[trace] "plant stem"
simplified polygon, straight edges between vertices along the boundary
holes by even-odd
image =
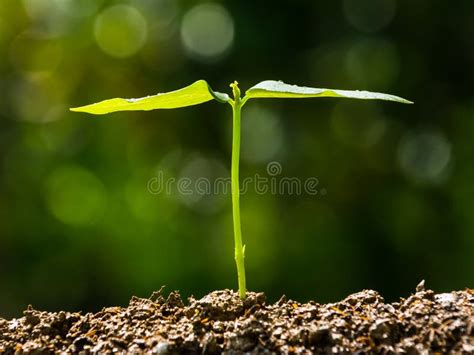
[[[241,119],[241,106],[240,93],[237,87],[234,91],[235,100],[233,106],[233,130],[232,153],[231,172],[232,194],[233,219],[234,229],[235,253],[235,259],[237,268],[239,292],[240,298],[243,300],[246,296],[246,280],[244,259],[245,257],[245,247],[242,242],[240,215],[240,200],[239,177],[240,136],[241,130],[240,117]]]

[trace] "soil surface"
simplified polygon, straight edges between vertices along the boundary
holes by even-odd
[[[250,293],[245,301],[240,301],[236,292],[226,290],[213,292],[198,300],[190,297],[186,306],[177,292],[172,292],[165,298],[160,290],[147,299],[133,297],[128,307],[108,307],[97,313],[86,314],[65,312],[52,313],[35,310],[30,306],[21,318],[8,321],[0,318],[0,353],[41,352],[72,352],[95,353],[111,352],[184,353],[259,353],[263,352],[284,353],[391,353],[427,354],[432,353],[474,353],[474,290],[470,289],[448,293],[436,294],[420,283],[414,295],[394,303],[386,303],[376,291],[366,290],[349,296],[340,302],[328,304],[319,304],[312,301],[304,304],[283,298],[273,304],[267,304],[263,293]]]

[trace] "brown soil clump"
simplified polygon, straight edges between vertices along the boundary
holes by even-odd
[[[177,292],[173,292],[165,299],[160,292],[156,292],[148,299],[133,297],[128,307],[108,307],[97,313],[43,312],[29,307],[21,318],[8,321],[0,318],[0,353],[31,352],[51,353],[64,352],[102,353],[107,352],[142,352],[163,354],[184,353],[259,353],[263,352],[284,353],[410,353],[474,353],[474,290],[437,294],[420,284],[415,294],[394,303],[385,303],[383,298],[375,291],[366,290],[349,296],[340,302],[329,304],[319,304],[311,301],[303,304],[282,297],[279,301],[273,304],[267,304],[263,293],[248,292],[248,298],[242,302],[236,293],[229,290],[215,291],[198,300],[191,298],[186,306]]]

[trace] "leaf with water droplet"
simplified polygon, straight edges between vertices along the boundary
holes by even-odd
[[[141,98],[123,99],[125,98],[115,98],[84,106],[70,109],[75,112],[84,112],[97,115],[120,111],[129,111],[142,110],[147,111],[157,109],[170,109],[190,106],[200,104],[214,99],[222,103],[228,102],[231,98],[226,94],[213,91],[207,82],[203,80],[200,80],[184,88],[166,93],[161,93],[154,95]]]
[[[343,90],[320,88],[305,87],[287,84],[280,81],[267,80],[259,83],[246,91],[246,99],[257,98],[305,98],[328,97],[350,98],[368,100],[382,100],[399,102],[400,103],[411,104],[412,102],[397,96],[382,93],[356,90]]]

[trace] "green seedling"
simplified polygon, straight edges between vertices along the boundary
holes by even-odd
[[[136,99],[115,98],[76,108],[72,108],[71,111],[101,115],[113,112],[122,111],[165,109],[172,109],[200,104],[211,100],[215,100],[220,103],[227,103],[232,107],[233,117],[233,129],[231,171],[231,189],[233,213],[233,219],[235,250],[235,258],[237,269],[239,294],[241,299],[246,299],[246,280],[244,259],[245,255],[245,246],[242,241],[240,214],[239,168],[241,124],[241,109],[250,99],[263,98],[306,98],[331,97],[373,100],[385,100],[408,104],[412,102],[396,96],[375,92],[339,90],[304,87],[286,84],[280,81],[264,81],[247,90],[245,96],[241,99],[241,93],[237,82],[230,84],[233,94],[233,100],[229,95],[212,90],[208,83],[202,79],[184,88],[174,91]]]

